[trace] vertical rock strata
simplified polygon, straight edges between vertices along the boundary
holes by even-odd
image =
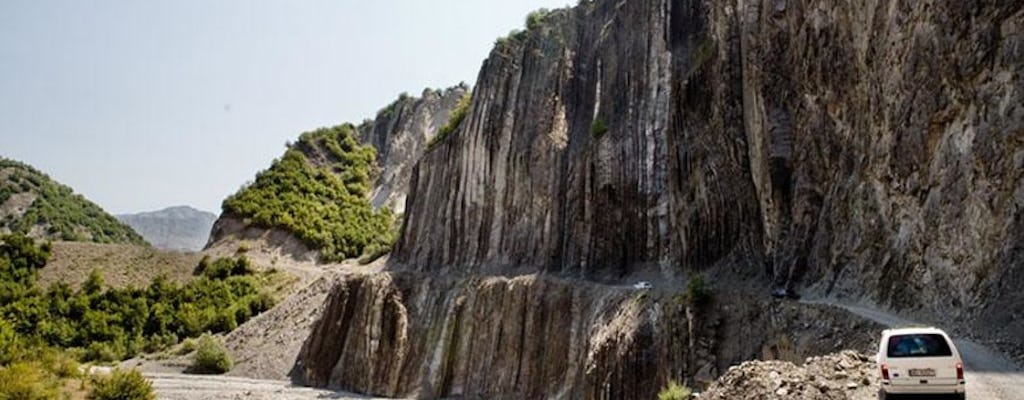
[[[751,344],[735,338],[738,332],[757,337],[778,318],[778,313],[751,312],[752,323],[729,318],[737,309],[719,296],[711,310],[691,317],[668,296],[647,302],[642,294],[606,284],[635,274],[656,274],[665,288],[698,270],[707,273],[718,286],[742,285],[762,297],[769,285],[863,302],[994,327],[988,338],[1005,337],[1019,351],[1024,309],[1024,78],[1024,6],[1021,2],[799,1],[600,0],[550,14],[525,33],[499,41],[481,69],[467,118],[454,133],[426,152],[412,173],[403,228],[387,273],[345,279],[333,291],[324,315],[300,356],[302,378],[310,383],[382,395],[426,397],[474,395],[526,398],[650,398],[666,380],[714,375],[725,364],[758,355],[772,339],[764,335]]]
[[[393,257],[398,263],[423,271],[500,272],[511,268],[561,273],[600,281],[653,267],[667,277],[741,263],[746,273],[762,274],[774,285],[864,299],[892,308],[912,308],[937,315],[972,316],[996,300],[1012,305],[1021,287],[1021,210],[1024,206],[1024,4],[1019,2],[741,1],[644,0],[595,2],[551,13],[539,27],[497,45],[481,70],[469,117],[457,132],[424,157],[414,173],[405,226]]]

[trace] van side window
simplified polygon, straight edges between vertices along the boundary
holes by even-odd
[[[907,357],[945,357],[952,356],[951,348],[944,337],[938,334],[910,334],[893,336],[889,338],[887,348],[888,357],[894,358]]]

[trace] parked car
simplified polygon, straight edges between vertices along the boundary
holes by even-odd
[[[877,360],[882,378],[879,393],[879,399],[892,399],[893,395],[908,394],[944,394],[959,399],[964,399],[966,386],[964,376],[964,367],[962,359],[956,347],[947,334],[940,329],[930,328],[907,328],[883,330],[878,348]]]
[[[651,289],[652,287],[651,283],[647,281],[638,281],[635,285],[634,283],[634,288],[638,290]]]

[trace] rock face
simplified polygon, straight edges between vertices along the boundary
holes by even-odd
[[[722,290],[711,310],[691,316],[662,297],[645,302],[621,291],[623,280],[652,275],[665,293],[682,290],[683,279],[703,271],[717,288],[740,288],[727,296],[766,296],[771,287],[854,300],[988,328],[982,335],[1022,348],[1024,308],[1024,89],[1024,2],[925,2],[598,0],[542,16],[525,32],[499,41],[480,71],[468,115],[457,130],[424,155],[412,175],[403,228],[386,273],[339,283],[300,359],[300,376],[310,383],[385,395],[588,398],[651,398],[668,379],[702,381],[733,362],[811,345],[789,346],[758,327],[777,326],[780,333],[814,328],[777,322],[788,310],[754,305],[729,305]],[[751,321],[725,323],[738,314]]]
[[[498,44],[481,70],[468,118],[453,135],[424,156],[413,177],[404,228],[393,257],[399,264],[421,271],[500,272],[513,267],[604,280],[651,268],[666,277],[739,265],[776,286],[822,295],[845,297],[950,320],[989,323],[1020,345],[1023,312],[1024,192],[1024,6],[1021,2],[916,3],[767,0],[730,2],[649,0],[645,1],[598,1],[548,15],[538,27]]]
[[[719,295],[714,305],[695,303],[681,296],[544,276],[454,278],[414,272],[388,272],[347,277],[338,281],[324,305],[322,314],[298,357],[296,378],[303,383],[394,397],[432,398],[470,396],[489,398],[525,398],[652,399],[668,378],[708,384],[726,366],[755,357],[793,359],[834,351],[844,346],[867,351],[875,338],[868,335],[848,337],[844,343],[843,334],[881,329],[833,308],[796,306],[762,300],[749,301],[734,293]]]
[[[461,85],[443,90],[425,89],[419,99],[403,95],[393,103],[379,112],[374,120],[365,122],[358,127],[361,140],[364,144],[371,144],[377,151],[377,161],[380,169],[371,194],[372,203],[376,209],[383,206],[391,207],[398,215],[404,212],[410,177],[415,166],[440,128],[448,121],[451,112],[461,97],[468,94],[468,86]]]
[[[122,215],[117,216],[118,220],[130,226],[157,249],[180,251],[197,251],[202,249],[207,242],[213,224],[217,217],[212,213],[198,210],[188,206],[176,206],[157,211]]]

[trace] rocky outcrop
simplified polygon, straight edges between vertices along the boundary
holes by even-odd
[[[458,131],[425,156],[413,178],[405,225],[393,258],[402,265],[422,271],[494,272],[518,268],[605,280],[647,269],[671,278],[699,270],[760,274],[773,285],[818,295],[848,297],[914,313],[971,321],[979,317],[1020,338],[1021,290],[1021,224],[1024,199],[1024,16],[1021,2],[917,3],[768,0],[727,2],[650,0],[646,1],[598,1],[554,12],[527,33],[499,42],[480,72],[469,116]]]
[[[379,111],[375,119],[364,123],[358,127],[360,138],[363,143],[372,145],[376,150],[379,169],[371,196],[372,205],[376,208],[386,206],[390,207],[398,214],[404,213],[409,181],[414,167],[438,131],[448,120],[459,99],[468,94],[469,88],[465,84],[442,90],[425,89],[420,98],[411,97],[404,95],[390,105]]]
[[[721,293],[713,304],[696,302],[682,295],[542,276],[454,278],[411,272],[387,272],[344,277],[330,293],[320,317],[298,358],[295,378],[304,383],[386,396],[426,398],[477,396],[488,398],[577,398],[598,399],[653,398],[668,379],[707,384],[730,364],[753,358],[799,359],[844,348],[870,349],[872,336],[859,334],[880,328],[833,308],[747,299],[732,293]]]
[[[186,206],[176,206],[157,211],[132,214],[118,215],[117,219],[131,227],[156,248],[164,250],[183,251],[197,251],[202,249],[208,240],[211,229],[217,216],[211,213],[199,210]]]
[[[1020,2],[922,2],[601,0],[531,18],[530,30],[499,40],[480,72],[466,120],[422,157],[412,176],[403,228],[386,273],[340,283],[300,358],[302,377],[311,383],[377,394],[428,397],[465,395],[574,398],[650,398],[669,378],[698,381],[714,376],[727,365],[755,357],[793,358],[821,354],[815,343],[835,344],[850,340],[834,331],[838,318],[818,327],[804,310],[757,305],[772,287],[818,296],[841,297],[965,324],[986,323],[985,336],[1021,348],[1024,175],[1024,13]],[[644,300],[618,286],[637,276],[657,277],[659,290],[676,293],[698,271],[723,290],[713,310],[691,317],[661,297]],[[794,333],[817,328],[819,341],[803,339]],[[855,327],[866,343],[878,327]],[[727,296],[747,297],[747,305],[721,300]],[[786,312],[801,323],[784,324]]]

